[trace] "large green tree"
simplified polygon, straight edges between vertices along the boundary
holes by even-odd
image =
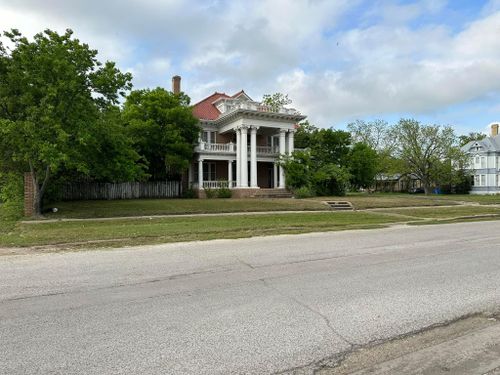
[[[345,165],[347,161],[348,156],[351,143],[351,135],[346,131],[330,129],[321,129],[313,131],[311,138],[310,152],[313,158],[320,164],[327,164],[331,163],[339,165]]]
[[[350,151],[348,159],[348,168],[351,175],[351,186],[358,188],[367,188],[374,185],[375,177],[379,169],[379,161],[377,152],[367,144],[359,142],[354,144]]]
[[[303,152],[300,151],[294,152],[293,157],[286,158],[281,162],[285,169],[287,186],[296,192],[300,189],[306,189],[310,194],[325,195],[344,195],[349,181],[350,175],[347,164],[349,158],[351,137],[349,133],[344,131],[331,129],[319,129],[307,123],[302,129],[303,142],[302,146],[307,146],[307,151]]]
[[[162,88],[157,88],[152,90],[147,89],[132,91],[127,97],[124,107],[124,116],[127,126],[127,130],[133,141],[137,151],[145,160],[148,165],[148,172],[153,179],[164,179],[168,177],[180,177],[188,166],[193,154],[193,149],[198,140],[200,129],[198,121],[192,114],[189,97],[183,93],[175,94]]]
[[[73,170],[92,176],[92,156],[104,154],[104,146],[98,142],[108,134],[103,120],[118,102],[121,95],[131,87],[131,74],[121,73],[112,62],[100,63],[97,58],[97,51],[73,37],[72,31],[68,30],[62,35],[50,30],[37,34],[30,40],[15,30],[3,33],[11,48],[0,45],[0,158],[0,168],[20,173],[30,171],[34,180],[34,211],[37,216],[41,214],[42,200],[52,176],[62,169]],[[114,169],[113,175],[118,175],[122,178],[131,178],[141,172],[136,163],[138,155],[123,149],[115,149],[116,160],[99,160]],[[108,138],[108,145],[112,142],[124,147],[128,142]],[[113,131],[118,136],[124,132]]]
[[[397,142],[397,153],[400,159],[404,162],[407,172],[413,174],[421,180],[426,194],[430,193],[433,185],[440,185],[454,182],[454,175],[464,168],[462,160],[466,160],[466,156],[460,151],[459,146],[458,138],[451,127],[443,127],[435,125],[425,125],[413,119],[401,119],[398,124],[394,127],[394,132]]]

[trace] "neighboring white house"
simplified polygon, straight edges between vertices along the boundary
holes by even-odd
[[[470,194],[500,194],[500,138],[499,131],[500,123],[490,123],[491,135],[481,140],[476,141],[472,141],[462,147],[463,151],[468,153],[471,157],[470,166],[473,172],[473,186]]]
[[[280,156],[291,154],[294,150],[294,134],[298,122],[306,118],[294,109],[282,107],[278,111],[252,100],[243,90],[231,96],[216,92],[193,106],[193,113],[200,121],[202,132],[199,143],[195,148],[195,158],[189,167],[188,184],[202,195],[204,188],[216,189],[228,184],[234,197],[253,196],[260,188],[277,189],[285,189],[285,176],[283,168],[277,164]],[[173,77],[173,92],[180,92],[180,77]]]

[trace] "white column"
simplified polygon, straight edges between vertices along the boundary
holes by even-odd
[[[234,187],[232,186],[233,178],[232,174],[233,170],[232,166],[233,160],[228,160],[228,187],[230,188]]]
[[[248,130],[246,126],[241,126],[241,137],[240,141],[241,145],[240,151],[241,153],[240,159],[241,157],[240,163],[241,175],[240,177],[241,187],[246,188],[248,187],[248,157],[247,134],[247,130]]]
[[[281,129],[280,132],[279,143],[280,155],[285,155],[286,153],[286,134],[287,130],[285,129]],[[285,175],[283,166],[279,165],[279,188],[285,188]]]
[[[258,127],[252,126],[251,129],[251,135],[250,150],[251,160],[250,164],[251,170],[250,169],[251,175],[251,181],[250,185],[253,189],[258,187],[257,180],[257,149],[256,136]]]
[[[291,129],[290,129],[288,133],[288,155],[290,155],[291,156],[294,150],[294,136],[295,130]]]
[[[236,130],[236,187],[241,187],[241,135],[240,130],[238,127]]]
[[[198,162],[198,187],[199,189],[203,189],[203,159],[200,159]]]
[[[277,163],[273,163],[273,188],[277,188],[278,186],[278,167]]]

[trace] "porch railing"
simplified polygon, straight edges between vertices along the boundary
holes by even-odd
[[[205,189],[214,189],[227,188],[231,188],[236,185],[236,181],[229,182],[227,181],[203,181],[202,187]],[[198,189],[199,187],[199,183],[197,182],[193,182],[192,184],[192,188]]]

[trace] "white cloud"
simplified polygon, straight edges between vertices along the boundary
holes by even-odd
[[[244,88],[255,100],[265,93],[280,91],[290,94],[295,106],[320,126],[328,126],[360,116],[372,116],[398,112],[431,113],[445,107],[494,93],[500,96],[500,0],[490,0],[476,20],[466,25],[453,25],[417,22],[421,17],[432,16],[435,21],[440,14],[445,21],[447,0],[423,0],[406,3],[388,0],[373,1],[361,0],[277,0],[233,1],[157,0],[90,0],[83,2],[56,0],[37,1],[33,0],[0,1],[0,23],[3,29],[16,27],[29,36],[48,27],[61,31],[71,27],[79,38],[100,51],[100,58],[115,60],[122,69],[133,72],[135,87],[170,86],[171,74],[183,75],[183,89],[196,101],[215,91],[235,92]]]
[[[451,35],[441,28],[427,28],[416,30],[379,27],[349,31],[342,40],[350,67],[342,70],[329,70],[309,73],[299,69],[295,69],[281,75],[279,79],[280,89],[290,94],[304,113],[308,113],[313,122],[326,126],[361,116],[400,112],[425,113],[454,104],[471,100],[492,92],[500,92],[500,38],[500,11],[470,25],[456,36]]]

